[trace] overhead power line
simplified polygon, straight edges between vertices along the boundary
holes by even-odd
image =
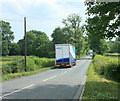
[[[19,20],[9,19],[4,19],[6,18],[2,19],[0,17],[0,20],[7,21],[19,22],[23,22],[23,20]]]

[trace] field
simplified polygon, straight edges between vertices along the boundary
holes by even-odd
[[[37,73],[53,68],[55,65],[55,59],[51,58],[41,58],[34,56],[27,56],[27,66],[26,68],[27,72],[25,72],[25,67],[24,56],[4,56],[6,57],[2,57],[2,61],[0,61],[0,64],[2,64],[2,80],[9,80],[14,78],[19,77],[25,76]]]
[[[83,94],[83,98],[81,99],[92,99],[92,101],[96,101],[104,99],[108,100],[110,99],[114,101],[116,99],[118,99],[118,95],[120,92],[120,88],[118,87],[119,85],[119,78],[118,73],[119,73],[118,69],[120,66],[120,64],[118,62],[118,57],[105,56],[97,55],[96,55],[93,61],[92,61],[87,74],[88,75],[87,82],[86,81],[85,89]]]

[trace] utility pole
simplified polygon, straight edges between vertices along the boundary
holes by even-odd
[[[26,63],[27,62],[26,59],[26,17],[24,17],[24,29],[25,39],[25,73],[27,71],[26,68],[27,64]]]

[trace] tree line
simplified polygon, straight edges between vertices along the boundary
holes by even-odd
[[[85,2],[86,7],[87,5],[87,10],[86,15],[87,13],[88,17],[86,21],[87,24],[85,26],[86,31],[90,45],[90,47],[91,49],[99,54],[103,54],[107,52],[119,52],[120,54],[120,43],[119,45],[120,37],[120,29],[119,31],[120,27],[119,28],[120,21],[120,17],[119,13],[120,7],[120,2]],[[111,41],[112,38],[115,38],[115,41]],[[110,39],[108,40],[111,40],[106,42],[106,40]]]
[[[50,40],[46,33],[41,31],[33,30],[28,31],[27,34],[27,54],[28,56],[33,55],[41,57],[54,58],[55,56],[55,44],[71,44],[75,46],[76,48],[76,53],[79,58],[82,54],[86,54],[89,50],[88,36],[84,36],[84,27],[82,26],[80,26],[81,21],[81,17],[80,16],[75,14],[72,14],[67,17],[67,18],[62,20],[62,22],[64,25],[64,27],[58,27],[54,29],[52,35],[51,33],[52,40]],[[2,54],[3,56],[10,55],[24,55],[24,51],[25,49],[24,45],[25,41],[25,36],[16,43],[12,43],[15,37],[13,31],[11,31],[11,27],[9,22],[1,21],[0,22],[1,24],[2,22],[1,30],[2,28]]]
[[[52,35],[51,33],[52,40],[50,40],[46,33],[41,31],[33,30],[27,32],[27,55],[33,55],[41,57],[55,57],[55,44],[71,44],[75,46],[76,48],[76,53],[79,57],[84,54],[85,54],[91,49],[95,52],[102,55],[107,52],[120,52],[119,42],[120,40],[120,34],[119,27],[120,19],[119,12],[120,6],[120,2],[85,2],[86,8],[87,6],[87,11],[86,13],[88,16],[87,20],[85,25],[81,25],[81,18],[79,15],[75,14],[68,15],[68,17],[67,18],[62,20],[62,22],[64,25],[64,27],[58,27],[54,29]],[[14,40],[14,35],[12,31],[11,32],[11,27],[9,22],[1,21],[0,20],[2,32],[2,41],[0,44],[2,44],[2,54],[3,56],[10,55],[24,55],[24,47],[25,37],[22,38],[24,39],[20,39],[17,43],[12,43],[12,40]],[[112,37],[116,37],[115,41],[111,41]],[[108,38],[110,41],[106,41]]]

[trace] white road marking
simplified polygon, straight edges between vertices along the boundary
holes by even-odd
[[[28,86],[27,86],[23,88],[12,92],[4,95],[0,97],[1,98],[2,98],[9,95],[13,94],[20,91],[31,87],[35,85],[33,84]]]
[[[44,81],[44,82],[51,79],[55,78],[57,76],[53,76],[49,78],[48,78],[42,81]]]

